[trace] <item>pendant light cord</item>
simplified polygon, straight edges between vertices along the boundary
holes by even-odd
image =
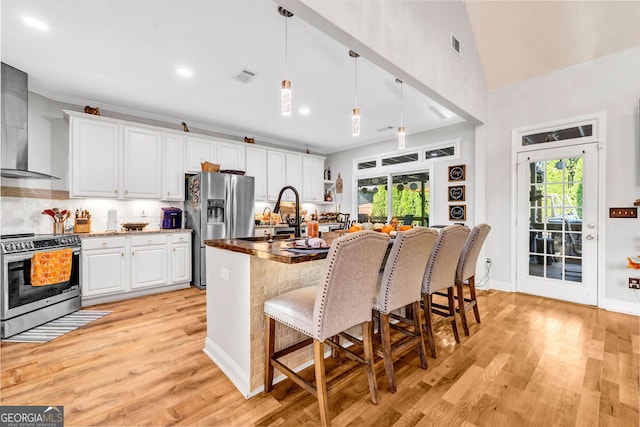
[[[400,125],[402,128],[403,124],[403,84],[404,83],[400,82],[400,88],[401,102],[401,106]]]
[[[285,80],[288,80],[287,67],[288,69],[288,21],[287,23],[288,19],[289,18],[285,17]]]
[[[355,58],[354,59],[354,71],[355,69],[354,76],[355,76],[354,81],[354,105],[355,103],[354,108],[357,108],[357,88],[358,90],[357,81],[357,61],[358,57],[357,57]]]

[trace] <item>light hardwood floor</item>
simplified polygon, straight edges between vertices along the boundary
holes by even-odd
[[[479,293],[479,305],[483,321],[479,326],[469,315],[471,337],[461,336],[461,344],[456,345],[448,324],[437,330],[438,359],[428,358],[429,369],[420,370],[418,352],[410,352],[395,363],[398,393],[388,393],[382,361],[376,365],[381,402],[376,406],[370,403],[366,375],[356,376],[348,385],[328,397],[333,425],[370,426],[457,425],[476,426],[620,425],[637,426],[639,422],[638,364],[640,323],[637,317],[526,295],[491,291]],[[1,343],[1,405],[64,405],[66,426],[265,425],[319,425],[318,401],[288,380],[276,385],[272,393],[245,400],[202,350],[206,333],[205,292],[192,288],[173,292],[91,307],[114,312],[87,326],[45,344]],[[339,364],[329,361],[328,365],[336,375],[350,368],[350,361]]]

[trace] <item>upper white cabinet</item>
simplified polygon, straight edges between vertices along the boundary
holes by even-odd
[[[221,170],[234,170],[245,171],[246,166],[245,157],[245,146],[240,143],[230,143],[219,141],[217,143],[218,154],[217,157]]]
[[[302,194],[300,194],[303,190],[303,155],[291,153],[286,153],[286,184],[294,187],[298,191],[300,198],[300,202],[302,202]],[[295,201],[295,194],[291,191],[286,191],[283,195],[283,200],[290,201]]]
[[[160,199],[162,194],[162,132],[154,130],[129,126],[124,126],[123,163],[123,180],[124,198],[137,198]]]
[[[324,202],[324,184],[323,180],[324,166],[324,160],[320,158],[305,156],[302,161],[304,174],[303,175],[303,200],[306,202]]]
[[[254,176],[255,196],[255,200],[262,201],[267,201],[267,150],[259,147],[251,146],[246,146],[246,176]]]
[[[111,122],[75,117],[70,117],[70,193],[71,197],[119,197],[121,193],[120,176],[120,160],[121,152],[120,135],[121,129],[119,125]]]
[[[269,150],[267,153],[267,171],[268,201],[276,201],[280,190],[285,184],[285,152],[273,151]]]
[[[165,137],[164,160],[164,167],[162,183],[163,184],[162,195],[162,200],[176,200],[181,201],[185,199],[184,172],[185,174],[185,142],[186,138],[182,135],[166,133]]]
[[[202,170],[201,165],[202,162],[207,161],[213,163],[218,163],[218,158],[217,143],[213,140],[205,137],[187,136],[187,172],[196,173],[200,172]]]

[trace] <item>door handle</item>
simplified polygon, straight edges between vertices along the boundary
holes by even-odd
[[[589,236],[588,234],[585,238],[588,240],[593,240],[595,237],[589,234]]]
[[[591,223],[589,225],[588,223],[588,228],[593,229],[595,228],[595,224]]]

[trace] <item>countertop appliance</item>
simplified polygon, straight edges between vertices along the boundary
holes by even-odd
[[[0,242],[0,253],[2,268],[0,279],[0,292],[1,296],[0,311],[0,334],[3,339],[81,309],[80,264],[81,241],[78,235],[36,235],[28,233],[19,235],[2,235]],[[31,282],[31,266],[34,255],[39,252],[50,252],[66,248],[72,248],[70,280],[34,287]]]
[[[211,239],[226,239],[253,236],[255,231],[254,212],[254,177],[214,172],[200,172],[199,174],[186,176],[186,192],[185,211],[186,227],[193,230],[192,282],[195,287],[203,290],[206,286],[205,251],[204,241]]]
[[[161,210],[161,229],[175,229],[182,228],[182,210],[178,208],[172,207],[162,207]]]

